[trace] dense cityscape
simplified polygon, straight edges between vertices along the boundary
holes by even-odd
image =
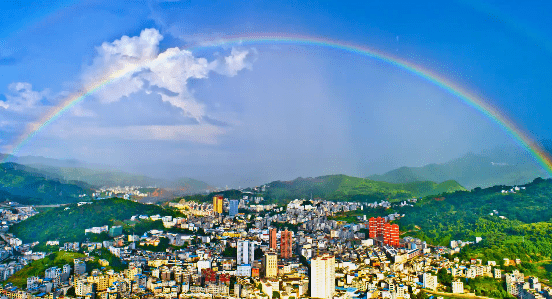
[[[387,0],[381,1],[221,0],[0,0],[0,299],[220,299],[552,299],[552,1],[540,0]]]
[[[85,230],[86,235],[107,233],[110,238],[101,242],[60,242],[56,240],[46,241],[47,248],[60,250],[54,255],[65,256],[65,264],[46,268],[41,272],[24,277],[24,283],[18,287],[12,283],[4,283],[0,292],[9,298],[253,298],[423,298],[431,296],[442,298],[461,295],[477,297],[466,281],[476,279],[493,280],[504,287],[508,295],[523,299],[532,298],[550,298],[552,290],[536,277],[527,277],[514,268],[521,261],[507,259],[483,263],[481,259],[462,260],[452,255],[482,239],[450,241],[450,246],[435,246],[419,239],[405,236],[394,221],[409,215],[391,214],[384,217],[358,217],[354,223],[331,219],[336,214],[368,209],[389,208],[395,205],[410,205],[420,200],[415,198],[395,203],[385,201],[370,203],[335,202],[316,199],[293,200],[285,206],[263,205],[263,198],[246,196],[239,199],[229,199],[217,195],[212,198],[212,203],[199,203],[183,199],[168,204],[182,212],[181,218],[164,215],[134,215],[129,221],[142,220],[161,221],[168,231],[153,229],[142,235],[124,234],[121,226],[92,227]],[[39,242],[25,244],[16,236],[6,232],[10,226],[38,213],[30,206],[21,206],[16,203],[6,203],[2,211],[4,248],[1,252],[0,278],[4,281],[34,261],[48,259],[51,252],[35,251]],[[82,201],[79,206],[91,203]]]

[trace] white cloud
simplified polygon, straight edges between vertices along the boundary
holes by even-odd
[[[239,50],[235,48],[232,48],[231,55],[223,58],[222,61],[217,61],[217,64],[213,71],[217,72],[217,73],[231,77],[235,76],[240,71],[244,69],[252,70],[252,62],[249,58],[252,50],[256,54],[255,49],[249,50]]]
[[[43,106],[39,103],[43,99],[49,94],[49,90],[46,89],[42,91],[34,91],[31,84],[26,82],[15,82],[8,85],[8,92],[5,96],[7,101],[0,101],[0,107],[9,110],[17,112],[28,112],[33,109],[37,108],[39,106]]]
[[[30,83],[22,82],[11,83],[5,96],[5,101],[0,100],[0,112],[12,113],[18,117],[15,125],[2,124],[9,127],[23,123],[22,116],[28,117],[25,122],[37,117],[46,112],[43,100],[48,100],[48,106],[53,106],[67,98],[81,95],[86,91],[95,89],[94,95],[99,101],[79,104],[71,109],[71,116],[76,117],[83,121],[68,120],[72,123],[68,136],[88,136],[115,137],[137,140],[183,140],[204,144],[215,144],[218,137],[228,131],[228,127],[221,126],[208,117],[205,104],[198,101],[187,87],[189,79],[206,79],[213,72],[228,76],[236,76],[240,70],[251,69],[252,60],[256,53],[254,49],[232,49],[228,56],[221,56],[210,61],[205,58],[197,57],[190,51],[172,47],[161,52],[159,43],[164,39],[157,29],[145,29],[137,36],[124,36],[117,40],[103,43],[96,48],[97,54],[90,65],[85,66],[80,76],[82,89],[74,94],[64,90],[54,95],[47,89],[37,92]],[[137,126],[123,122],[107,129],[99,114],[105,112],[105,104],[117,102],[124,98],[128,101],[135,102],[137,106],[143,107],[139,95],[144,93],[156,93],[165,102],[176,108],[173,113],[174,119],[152,125],[145,125]],[[35,129],[42,124],[29,122],[27,126],[28,130]],[[224,119],[219,123],[235,123],[235,121]],[[182,114],[182,119],[177,119],[179,110]],[[53,135],[57,135],[56,130],[50,130]],[[121,114],[125,111],[113,111]]]
[[[143,90],[149,93],[153,91],[151,86],[168,90],[168,93],[160,93],[164,101],[183,110],[183,115],[197,119],[200,123],[205,114],[205,106],[195,99],[187,87],[188,80],[192,78],[199,79],[206,79],[211,71],[228,76],[235,76],[240,70],[251,69],[251,51],[232,49],[229,56],[209,61],[204,58],[195,57],[191,51],[175,48],[170,48],[160,53],[159,43],[164,37],[155,29],[144,29],[139,36],[132,37],[124,36],[120,39],[110,43],[105,42],[97,49],[98,55],[84,73],[83,78],[86,89],[93,87],[110,78],[116,78],[113,83],[101,88],[97,94],[101,102],[107,103],[117,101],[124,97]]]

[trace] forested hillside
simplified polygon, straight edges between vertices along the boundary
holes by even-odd
[[[401,231],[427,241],[432,244],[449,245],[451,240],[475,241],[475,237],[483,237],[482,242],[464,248],[461,254],[467,257],[479,257],[485,260],[494,260],[499,261],[505,258],[513,259],[518,258],[524,261],[523,266],[529,271],[537,271],[552,270],[552,265],[545,261],[552,259],[552,197],[552,180],[537,179],[513,192],[510,186],[497,186],[485,189],[477,188],[471,192],[461,191],[449,194],[437,200],[431,197],[423,199],[413,207],[404,207],[395,209],[400,213],[407,214],[397,222],[401,225]],[[502,190],[509,191],[504,194]]]
[[[76,204],[52,209],[38,214],[10,227],[10,232],[14,234],[25,242],[56,240],[65,241],[82,241],[86,239],[84,232],[86,228],[97,227],[107,225],[111,226],[117,221],[129,220],[134,215],[160,215],[181,216],[178,212],[155,205],[150,205],[142,204],[127,200],[112,198],[92,202],[92,203],[79,206]]]
[[[343,175],[331,175],[312,178],[300,178],[290,181],[276,181],[268,184],[266,190],[266,197],[272,201],[277,202],[299,198],[319,197],[327,200],[348,201],[367,201],[372,202],[378,200],[391,200],[391,201],[415,197],[439,194],[445,192],[452,192],[458,190],[466,190],[461,186],[453,181],[444,182],[440,184],[428,181],[397,184],[376,181]]]
[[[507,157],[503,154],[493,154],[492,157],[483,155],[477,155],[471,153],[457,159],[441,164],[431,164],[421,167],[403,167],[395,169],[381,175],[374,175],[367,177],[373,180],[394,183],[407,183],[419,181],[427,181],[442,182],[448,180],[454,180],[463,186],[469,189],[477,187],[488,187],[501,184],[510,185],[527,183],[540,176],[547,174],[530,160],[525,157]]]
[[[4,163],[0,165],[0,200],[4,200],[15,201],[22,204],[49,204],[70,203],[83,200],[79,195],[89,195],[93,192],[90,186],[85,183],[76,181],[64,181],[54,175],[48,175],[41,173],[35,169],[25,166],[13,163]]]

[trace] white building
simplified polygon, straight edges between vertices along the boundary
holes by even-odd
[[[29,289],[34,287],[39,284],[40,280],[40,278],[36,276],[32,276],[27,278],[27,288]]]
[[[435,276],[430,273],[424,273],[422,278],[423,278],[423,287],[434,291],[435,290],[436,290],[438,282],[437,280],[437,276]]]
[[[316,298],[332,298],[334,294],[335,290],[335,257],[332,255],[325,254],[320,256],[316,257],[311,260],[311,297]]]
[[[75,259],[74,262],[74,274],[78,276],[78,275],[82,275],[82,274],[86,273],[86,262],[85,262],[81,260]]]
[[[56,267],[52,267],[45,270],[45,278],[49,278],[54,279],[61,275],[62,271],[60,268]]]
[[[252,267],[250,264],[245,264],[241,265],[238,265],[237,267],[236,276],[243,277],[251,277]]]
[[[459,281],[455,281],[453,282],[452,283],[452,292],[455,293],[461,294],[465,292],[464,291],[463,282]]]
[[[238,265],[247,264],[252,264],[254,260],[254,254],[255,246],[254,242],[250,241],[239,240],[237,244],[237,263]]]
[[[198,273],[201,274],[203,269],[207,269],[211,268],[211,260],[199,260],[197,263]]]
[[[507,274],[505,275],[506,285],[507,292],[512,295],[518,297],[519,293],[523,288],[524,282],[524,278],[522,273],[519,273],[519,271],[515,270],[513,274]]]
[[[499,268],[494,268],[494,278],[497,279],[501,279],[502,277],[501,269]]]

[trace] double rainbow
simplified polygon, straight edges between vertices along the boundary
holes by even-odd
[[[478,111],[498,126],[516,142],[520,147],[524,148],[545,171],[552,176],[552,159],[529,135],[525,133],[513,122],[497,109],[473,93],[471,93],[437,73],[396,57],[369,48],[340,41],[304,36],[289,36],[278,34],[260,34],[256,35],[240,36],[221,39],[184,48],[191,51],[229,46],[237,46],[269,44],[284,44],[323,47],[335,49],[364,56],[378,60],[407,71],[429,81],[453,95],[469,106]],[[132,73],[138,69],[147,68],[151,61],[147,61],[139,65],[134,65],[119,71],[107,75],[80,92],[74,94],[55,107],[47,114],[37,122],[30,125],[14,144],[11,153],[13,155],[18,153],[22,147],[26,144],[42,130],[61,116],[75,105],[108,84],[114,83],[117,79]]]

